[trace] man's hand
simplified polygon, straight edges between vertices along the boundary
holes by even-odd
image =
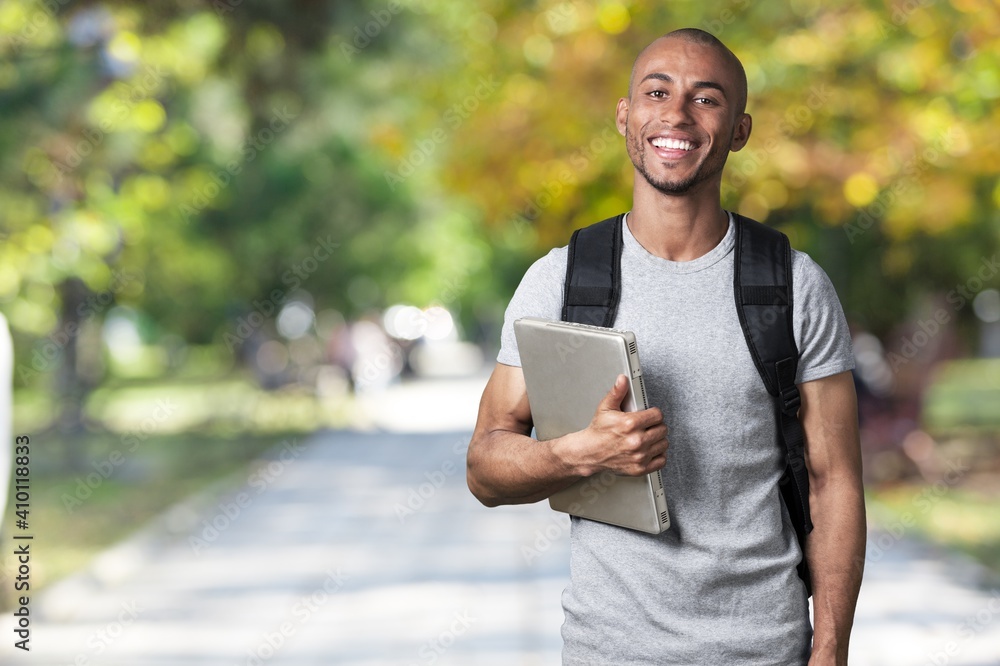
[[[483,395],[478,420],[467,454],[467,482],[472,493],[486,506],[536,502],[562,490],[581,478],[607,470],[624,475],[637,476],[662,468],[665,463],[666,429],[660,410],[655,408],[629,413],[621,412],[621,404],[628,391],[627,378],[622,374],[599,405],[589,426],[583,430],[555,439],[541,442],[529,437],[532,421],[521,368],[497,364]]]
[[[555,449],[555,453],[570,462],[580,476],[590,476],[605,471],[630,476],[639,476],[661,469],[665,464],[665,453],[668,447],[667,430],[661,411],[655,407],[636,412],[623,412],[620,407],[628,391],[628,381],[626,375],[619,375],[615,383],[600,403],[589,426],[584,430],[566,437]]]

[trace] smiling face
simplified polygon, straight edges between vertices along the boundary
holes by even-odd
[[[627,150],[636,170],[651,187],[666,195],[683,195],[712,182],[717,191],[721,185],[721,174],[730,150],[738,151],[745,145],[751,130],[751,117],[744,113],[745,87],[735,57],[715,46],[698,43],[681,37],[668,36],[655,41],[641,53],[634,66],[629,98],[619,100],[617,114],[618,131],[625,135]]]

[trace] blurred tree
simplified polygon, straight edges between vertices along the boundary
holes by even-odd
[[[100,376],[77,340],[92,339],[115,304],[141,311],[158,331],[224,346],[235,354],[255,331],[269,328],[281,303],[300,296],[352,318],[395,302],[442,303],[458,313],[469,332],[480,321],[494,322],[531,258],[567,240],[570,230],[627,208],[632,171],[611,115],[639,47],[677,26],[700,26],[727,42],[747,65],[755,127],[749,148],[732,157],[723,193],[726,206],[779,227],[829,270],[853,320],[883,336],[929,293],[965,288],[1000,245],[996,148],[1000,90],[1000,18],[990,0],[938,2],[851,0],[830,4],[800,0],[787,3],[511,0],[281,1],[247,0],[47,3],[13,0],[0,4],[0,151],[0,307],[11,321],[18,349],[17,382],[34,386],[58,378],[66,403],[65,428],[80,428],[79,403]],[[950,304],[961,319],[971,311],[957,300]]]
[[[673,28],[694,25],[717,35],[740,56],[748,72],[754,132],[747,149],[731,156],[723,191],[725,205],[789,232],[795,246],[811,253],[831,274],[853,320],[883,336],[932,292],[946,293],[973,277],[1000,247],[997,129],[1000,113],[1000,13],[990,0],[939,2],[856,0],[827,4],[817,2],[751,3],[740,0],[698,3],[670,3],[611,0],[599,2],[536,2],[526,11],[521,3],[496,1],[480,4],[496,21],[495,40],[485,49],[470,41],[469,65],[462,74],[430,86],[437,98],[473,93],[472,82],[485,73],[501,79],[496,91],[481,101],[481,107],[455,130],[443,175],[450,190],[469,196],[483,210],[493,234],[502,236],[512,228],[532,231],[539,252],[567,241],[571,230],[626,209],[630,200],[631,166],[612,123],[615,101],[625,93],[632,60],[643,45]],[[970,309],[955,302],[960,318],[971,319]]]
[[[10,318],[19,348],[16,381],[23,386],[52,382],[64,410],[57,422],[66,433],[81,430],[81,405],[93,383],[81,373],[80,333],[97,329],[115,305],[142,311],[162,331],[177,333],[188,341],[225,343],[234,354],[251,334],[237,325],[255,310],[269,323],[282,303],[307,291],[317,307],[335,308],[353,317],[392,298],[427,299],[444,289],[428,286],[448,257],[448,247],[426,241],[439,227],[458,246],[474,240],[475,226],[449,210],[418,209],[408,190],[388,186],[379,161],[364,143],[366,110],[385,102],[389,82],[378,75],[396,42],[381,31],[406,31],[399,9],[370,12],[362,3],[221,1],[200,3],[78,3],[67,7],[24,0],[0,5],[0,106],[4,110],[0,229],[0,305]],[[364,47],[363,59],[343,46],[357,41]]]

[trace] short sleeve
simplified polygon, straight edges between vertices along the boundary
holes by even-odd
[[[563,291],[565,279],[567,248],[563,246],[552,250],[532,264],[523,277],[506,309],[501,335],[501,347],[496,360],[502,364],[520,367],[521,363],[513,328],[514,321],[527,316],[556,320],[561,319]]]
[[[853,369],[855,364],[849,329],[843,309],[834,287],[824,270],[806,254],[795,251],[793,255],[793,275],[794,305],[793,322],[799,355],[796,383],[812,381]]]

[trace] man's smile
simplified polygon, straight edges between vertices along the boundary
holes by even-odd
[[[648,139],[649,144],[653,147],[654,153],[659,157],[666,160],[675,160],[683,158],[694,151],[699,147],[699,143],[689,138],[672,137],[666,136],[658,135]]]

